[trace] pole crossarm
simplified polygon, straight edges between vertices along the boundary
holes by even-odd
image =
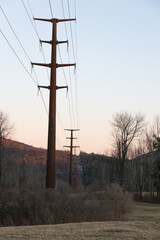
[[[76,66],[75,62],[74,64],[56,64],[56,65],[57,68],[62,67],[66,67],[73,66],[77,67]]]
[[[76,21],[76,18],[72,18],[74,19],[57,19],[57,22],[63,22],[72,21]]]
[[[47,64],[43,63],[35,63],[31,62],[32,67],[34,65],[40,66],[49,67],[51,68],[52,64],[51,66],[51,63]],[[74,64],[56,64],[56,68],[63,67],[76,66],[75,62]]]
[[[57,91],[58,89],[62,89],[66,88],[68,92],[68,86],[56,86]]]
[[[45,43],[52,44],[54,42],[51,40],[52,41],[40,40],[40,43]]]
[[[50,89],[50,86],[42,86],[38,85],[38,88],[41,88]]]
[[[80,129],[65,129],[63,130],[70,131],[80,131]]]
[[[56,21],[56,23],[63,22],[72,21],[76,21],[76,18],[70,19],[59,19],[55,18],[49,19],[38,18],[34,18],[34,20],[44,21],[54,23],[52,22]]]
[[[67,43],[68,45],[68,40],[64,41],[56,41],[56,44],[60,44]]]
[[[51,68],[51,64],[39,63],[35,63],[31,62],[32,67],[34,65],[40,66],[49,67]]]
[[[51,40],[52,41],[40,40],[40,43],[44,43],[51,44],[54,42]],[[66,41],[56,41],[56,44],[60,44],[67,43],[68,45],[68,40],[64,40]]]
[[[72,146],[72,148],[79,148],[81,146]],[[64,145],[63,147],[71,148],[71,146],[66,146]]]

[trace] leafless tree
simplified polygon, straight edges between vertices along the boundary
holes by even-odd
[[[155,141],[155,137],[160,137],[160,116],[158,115],[157,114],[153,120],[152,124],[150,124],[150,125],[146,130],[145,139],[146,137],[146,147],[148,152],[150,152],[154,151],[153,142]]]
[[[144,126],[144,116],[139,113],[139,114],[134,115],[134,116],[126,112],[121,112],[114,115],[113,116],[113,120],[111,121],[111,125],[113,130],[112,134],[113,138],[113,145],[115,152],[116,157],[119,159],[119,173],[120,185],[124,184],[123,183],[124,173],[125,161],[127,158],[127,154],[130,147],[134,139],[135,140],[141,134],[142,134]]]
[[[3,156],[4,144],[4,140],[7,139],[13,134],[14,130],[14,124],[12,124],[10,123],[8,115],[4,113],[1,110],[0,113],[0,186],[2,187],[3,172],[4,168]]]
[[[160,115],[156,115],[153,120],[153,121],[146,131],[146,147],[148,152],[152,152],[155,151],[154,143],[156,139],[160,137]],[[150,172],[152,171],[155,165],[155,156],[152,154],[150,154],[149,161],[149,166]],[[149,190],[151,194],[154,194],[154,184],[153,179],[150,173],[149,186]],[[158,153],[159,155],[159,152]]]
[[[131,158],[134,159],[130,161],[130,176],[132,188],[132,191],[136,193],[137,197],[141,200],[142,200],[143,196],[142,194],[146,186],[148,186],[150,175],[149,169],[149,165],[146,159],[145,157],[144,159],[144,154],[145,154],[147,150],[146,147],[146,142],[144,136],[141,136],[141,138],[139,138],[137,144],[132,149],[132,154]]]

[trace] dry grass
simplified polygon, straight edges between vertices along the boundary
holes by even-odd
[[[152,222],[160,222],[160,204],[148,203],[142,203],[138,202],[140,203],[136,203],[136,211],[134,211],[134,212],[129,218],[130,221],[134,220],[135,221],[139,220],[137,221]],[[160,228],[160,223],[159,226]]]
[[[83,223],[69,224],[38,226],[16,227],[2,227],[0,230],[0,239],[3,240],[31,239],[60,240],[100,240],[98,239],[105,240],[160,240],[160,224],[158,224],[160,220],[160,205],[156,204],[149,204],[137,203],[134,215],[130,216],[128,222],[103,222]]]

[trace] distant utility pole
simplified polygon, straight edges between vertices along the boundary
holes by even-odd
[[[43,66],[51,68],[50,82],[50,86],[37,86],[40,88],[45,88],[49,89],[50,93],[49,110],[49,114],[48,135],[48,140],[47,159],[46,180],[46,188],[50,188],[55,189],[55,169],[56,149],[56,91],[57,89],[68,88],[68,86],[56,86],[56,69],[60,67],[75,66],[75,62],[74,64],[58,64],[56,63],[57,55],[57,44],[66,43],[68,43],[68,41],[57,41],[57,23],[61,22],[70,21],[74,21],[77,19],[58,19],[54,18],[52,19],[48,19],[34,18],[34,20],[37,20],[50,22],[53,24],[52,39],[51,41],[39,41],[42,43],[47,43],[51,44],[52,48],[51,55],[51,62],[50,64],[38,63],[32,63],[32,65],[36,65]]]
[[[65,129],[66,131],[70,131],[71,133],[71,137],[67,137],[67,139],[70,139],[70,146],[63,146],[66,147],[70,148],[70,163],[69,178],[69,185],[71,189],[72,187],[72,160],[73,152],[73,148],[77,148],[80,146],[73,146],[73,139],[78,139],[73,137],[73,132],[75,131],[79,131],[79,129]]]

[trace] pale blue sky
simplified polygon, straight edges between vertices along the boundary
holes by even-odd
[[[77,76],[74,72],[74,68],[71,68],[71,74],[69,75],[69,70],[65,69],[67,80],[70,88],[70,81],[69,77],[71,75],[73,101],[76,102],[75,87],[75,75],[78,80],[78,94],[79,98],[78,111],[78,124],[81,130],[78,136],[79,140],[75,144],[80,144],[82,151],[101,153],[110,148],[110,121],[114,113],[122,111],[127,111],[131,113],[141,112],[146,115],[146,121],[151,121],[156,114],[160,114],[159,102],[160,98],[159,89],[160,91],[160,2],[157,0],[114,0],[86,1],[82,0],[78,1],[70,0],[71,16],[75,17],[74,3],[76,2],[77,30],[77,53],[78,58],[77,67]],[[15,121],[16,131],[14,139],[36,146],[45,148],[47,143],[47,126],[48,122],[47,117],[41,98],[37,96],[37,90],[36,86],[20,64],[0,33],[0,105],[0,109],[8,113],[12,121]],[[21,0],[0,0],[1,5],[23,45],[32,62],[43,62],[42,54],[39,50],[39,46],[38,39],[25,11]],[[63,149],[63,145],[66,145],[65,135],[62,129],[70,127],[70,120],[68,106],[68,101],[65,90],[59,90],[57,93],[57,104],[61,123],[57,117],[57,149]],[[0,28],[6,36],[9,41],[30,73],[31,68],[28,60],[21,49],[3,15],[0,9]],[[35,17],[51,18],[49,5],[49,1],[45,0],[29,0],[33,13]],[[51,23],[36,22],[37,28],[41,39],[51,40]],[[52,4],[54,17],[63,18],[61,0],[51,0]],[[36,67],[36,72],[41,85],[49,83],[45,68]],[[65,40],[66,36],[64,24],[58,23],[58,36],[59,40]],[[74,61],[70,31],[70,25],[67,23],[67,30],[70,43],[69,49],[71,62]],[[62,70],[58,69],[57,76],[57,83],[64,86],[65,82]],[[66,51],[66,46],[60,46],[62,58],[64,63],[68,63],[68,55]],[[46,61],[50,63],[50,47],[45,45],[44,50],[46,57]],[[71,127],[77,127],[76,104],[73,104],[75,124]],[[63,0],[66,18],[68,17],[67,0]],[[43,90],[44,98],[48,107],[48,94],[47,90]],[[73,38],[75,39],[75,23],[72,23]],[[28,0],[24,1],[28,8]],[[71,90],[69,94],[71,102]],[[57,61],[60,62],[59,55]]]

